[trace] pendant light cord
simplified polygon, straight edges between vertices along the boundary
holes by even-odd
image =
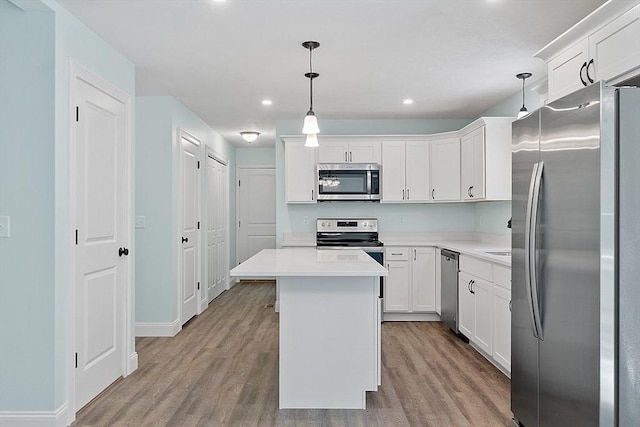
[[[522,103],[523,101],[522,107],[525,108],[525,94],[524,90],[525,82],[526,78],[523,78],[522,81]]]
[[[309,68],[311,77],[310,78],[310,111],[313,111],[313,80],[312,59],[312,55],[313,49],[312,47],[308,50],[310,51],[309,60]]]

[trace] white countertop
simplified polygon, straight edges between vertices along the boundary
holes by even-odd
[[[230,276],[249,277],[307,276],[322,276],[327,277],[334,276],[387,276],[388,271],[363,251],[358,249],[333,250],[298,247],[299,248],[265,249],[234,268],[230,272]]]

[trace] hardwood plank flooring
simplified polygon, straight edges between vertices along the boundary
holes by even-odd
[[[510,426],[510,381],[471,347],[458,339],[440,322],[385,322],[382,327],[383,359],[382,385],[376,393],[367,393],[367,410],[278,410],[278,316],[272,306],[275,299],[275,282],[241,282],[212,302],[205,312],[188,323],[177,336],[170,338],[136,338],[136,348],[139,358],[139,369],[129,377],[119,380],[79,412],[74,426],[441,426]]]

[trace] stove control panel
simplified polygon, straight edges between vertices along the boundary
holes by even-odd
[[[373,218],[359,219],[347,219],[325,218],[317,218],[317,232],[377,232],[377,219]]]

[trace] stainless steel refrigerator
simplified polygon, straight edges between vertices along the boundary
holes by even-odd
[[[512,335],[511,406],[515,421],[525,426],[638,426],[640,420],[640,88],[608,88],[601,84],[595,84],[544,106],[513,124],[512,168]]]

